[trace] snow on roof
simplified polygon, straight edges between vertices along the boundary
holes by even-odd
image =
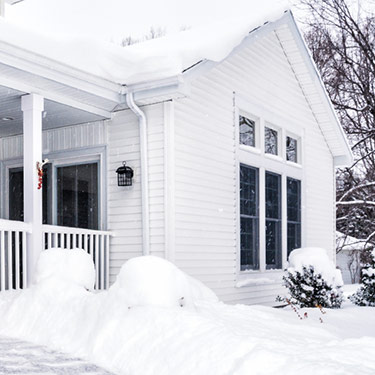
[[[365,240],[366,239],[358,239],[338,231],[336,231],[336,247],[338,250],[349,251],[358,250],[363,251],[361,250],[369,249],[374,247],[374,244]]]
[[[221,23],[199,27],[125,47],[92,39],[88,37],[67,35],[45,35],[14,25],[0,18],[0,41],[5,43],[58,62],[116,83],[127,85],[172,77],[182,73],[186,69],[203,60],[218,62],[227,57],[235,47],[239,45],[249,32],[267,22],[271,22],[281,18],[286,9],[285,5],[269,10],[263,10],[257,11],[253,14],[247,14],[235,20],[228,20],[225,24]]]

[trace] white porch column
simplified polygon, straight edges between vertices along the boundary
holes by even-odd
[[[32,225],[32,234],[27,236],[27,274],[28,286],[33,280],[35,267],[39,255],[42,249],[42,189],[38,189],[38,185],[37,162],[42,162],[42,113],[44,109],[44,98],[35,94],[30,94],[22,97],[23,125],[23,134],[24,144],[23,148],[24,154],[24,221]]]

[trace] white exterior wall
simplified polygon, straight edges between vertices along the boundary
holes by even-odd
[[[280,286],[281,272],[275,271],[256,272],[245,274],[238,271],[239,248],[238,233],[238,182],[237,178],[238,164],[237,130],[234,118],[237,109],[232,100],[246,104],[253,115],[264,117],[273,124],[292,132],[296,130],[302,134],[302,168],[287,166],[283,163],[269,162],[275,172],[299,175],[302,180],[303,198],[302,236],[303,246],[319,246],[327,248],[334,258],[334,172],[332,156],[292,69],[275,34],[271,33],[265,37],[242,49],[209,72],[192,83],[190,97],[175,102],[175,247],[175,260],[177,265],[190,274],[200,279],[213,289],[226,302],[274,304],[276,295],[283,292]],[[249,154],[247,163],[257,167],[257,156]],[[251,286],[236,288],[236,282],[248,280]],[[276,280],[272,282],[255,281],[259,278]]]
[[[142,255],[142,218],[141,183],[139,131],[138,119],[130,109],[113,114],[115,115],[108,125],[108,230],[114,231],[115,236],[111,238],[110,269],[110,282],[113,283],[123,263],[130,258]],[[163,149],[164,145],[163,129],[164,125],[163,104],[142,107],[148,119],[149,183],[150,199],[150,251],[152,255],[164,256],[164,153]],[[118,187],[116,170],[124,161],[135,170],[135,176],[132,187]]]

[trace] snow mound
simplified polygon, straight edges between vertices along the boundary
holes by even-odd
[[[297,272],[302,272],[303,267],[308,268],[313,265],[315,273],[321,274],[323,279],[327,282],[328,285],[335,286],[342,286],[343,282],[342,278],[341,271],[335,267],[334,263],[329,258],[326,249],[321,248],[308,247],[310,248],[302,248],[293,250],[289,256],[289,266],[288,271],[292,273]]]
[[[38,261],[35,281],[38,285],[43,282],[48,282],[52,279],[58,279],[68,283],[72,283],[85,288],[88,290],[93,290],[95,282],[95,269],[91,256],[81,249],[72,249],[70,250],[58,248],[53,248],[42,252],[41,253]]]
[[[152,256],[143,256],[130,259],[123,265],[113,289],[117,291],[129,306],[144,306],[183,307],[194,308],[194,302],[201,300],[214,302],[218,301],[217,296],[212,291],[197,280],[190,277],[180,270],[174,265],[168,261],[158,257]]]

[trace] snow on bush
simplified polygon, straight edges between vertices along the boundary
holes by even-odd
[[[287,275],[283,277],[284,284],[289,292],[290,298],[279,298],[279,300],[284,300],[302,307],[314,307],[318,306],[330,308],[340,308],[343,300],[341,288],[343,284],[340,270],[336,269],[334,264],[329,258],[325,249],[319,248],[301,248],[292,251],[289,257],[289,267],[287,270]]]
[[[73,249],[69,250],[58,248],[53,248],[42,252],[41,253],[37,264],[37,268],[35,282],[38,284],[44,281],[48,282],[51,278],[61,280],[81,286],[89,290],[93,290],[95,282],[95,269],[91,256],[81,249]]]
[[[195,301],[203,299],[211,301],[218,301],[216,295],[209,289],[197,280],[190,277],[181,271],[173,264],[161,258],[153,256],[144,256],[131,259],[124,264],[117,278],[118,288],[118,293],[129,306],[157,306],[172,307],[185,306],[192,309]]]
[[[360,306],[375,306],[375,248],[371,253],[371,260],[363,267],[362,272],[362,276],[361,285],[357,292],[351,296],[350,295],[350,300],[354,303]]]

